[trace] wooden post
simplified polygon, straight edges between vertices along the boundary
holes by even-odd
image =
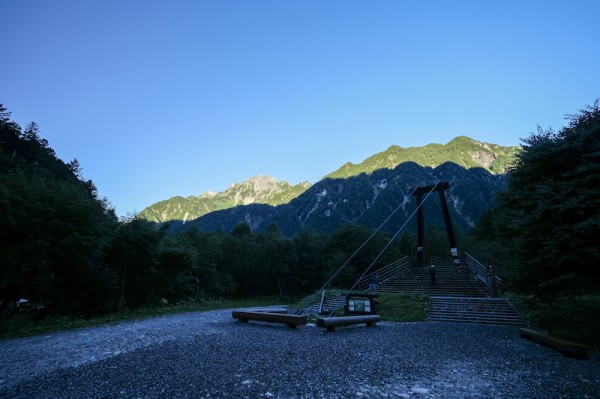
[[[319,314],[323,314],[323,310],[325,298],[326,293],[323,289],[321,299],[319,307]]]
[[[445,191],[450,187],[449,182],[441,182],[434,185],[423,187],[418,187],[413,194],[416,198],[417,204],[417,266],[424,266],[424,220],[422,204],[422,197],[424,194],[428,194],[434,191],[438,191],[441,207],[443,212],[444,220],[449,241],[453,262],[456,266],[460,266],[460,257],[452,225],[445,195]]]
[[[498,297],[498,292],[495,272],[492,265],[488,261],[487,273],[490,295],[493,299],[494,298]]]
[[[421,191],[416,193],[417,209],[417,266],[422,267],[424,266],[424,215],[422,205],[422,195]]]

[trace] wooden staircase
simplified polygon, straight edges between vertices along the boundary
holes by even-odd
[[[523,318],[519,315],[507,298],[488,298],[436,296],[432,296],[430,306],[429,321],[448,322],[461,322],[491,324],[510,325],[522,327],[527,324]]]
[[[403,274],[389,279],[377,287],[377,292],[414,292],[432,296],[484,297],[488,297],[488,291],[486,286],[478,280],[468,268],[463,266],[441,266],[436,266],[437,271],[436,286],[432,287],[430,282],[429,267],[412,267],[405,270]]]
[[[407,258],[403,258],[377,271],[380,281],[376,289],[378,293],[393,292],[403,292],[418,293],[430,296],[431,300],[428,321],[478,323],[518,326],[526,326],[527,322],[520,316],[507,298],[490,298],[488,288],[485,283],[485,267],[477,262],[474,258],[470,257],[471,267],[457,266],[450,261],[446,262],[442,259],[431,259],[435,263],[437,272],[436,285],[432,287],[429,272],[429,266],[423,267],[410,267]],[[341,295],[324,299],[323,310],[329,312],[343,308],[345,304],[345,296]],[[308,314],[318,314],[320,308],[318,303],[307,307],[302,311]],[[359,290],[367,290],[369,276],[365,276],[359,284]]]
[[[413,267],[405,269],[401,274],[388,279],[377,287],[377,292],[408,292],[425,294],[431,297],[430,310],[428,320],[442,322],[462,322],[506,325],[525,326],[526,322],[518,313],[507,298],[490,298],[488,288],[468,267],[446,264],[436,264],[437,275],[435,287],[430,284],[429,267]]]

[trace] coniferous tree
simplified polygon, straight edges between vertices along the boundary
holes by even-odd
[[[265,272],[264,265],[258,261],[258,252],[255,238],[250,227],[247,223],[241,222],[232,231],[230,235],[225,237],[223,241],[223,258],[224,268],[226,272],[231,274],[236,285],[235,293],[239,296],[244,297],[258,294],[264,284]]]
[[[326,238],[324,234],[316,230],[308,229],[299,232],[293,239],[295,257],[295,261],[292,267],[292,281],[289,286],[291,295],[303,295],[317,290],[328,278],[322,265],[323,257],[323,247]]]
[[[288,296],[292,274],[292,269],[295,256],[293,242],[282,234],[282,232],[276,224],[272,224],[268,226],[266,233],[262,235],[260,244],[261,257],[261,263],[264,267],[267,278],[265,279],[268,285],[265,289],[265,293],[278,295],[282,297]]]
[[[118,228],[111,244],[107,251],[107,263],[113,267],[119,279],[119,287],[118,306],[122,311],[125,307],[133,308],[155,304],[161,299],[161,294],[158,290],[159,285],[162,281],[159,260],[159,249],[162,233],[151,223],[144,220],[136,219],[129,222],[121,224]]]
[[[494,222],[497,234],[508,243],[518,266],[515,271],[521,287],[525,289],[535,288],[537,294],[552,296],[569,291],[598,289],[600,285],[600,273],[597,265],[600,261],[600,249],[597,244],[597,238],[600,232],[600,111],[597,100],[594,105],[588,107],[577,114],[569,116],[569,124],[558,132],[541,130],[524,140],[523,152],[519,154],[517,163],[511,171],[506,191],[500,196]]]
[[[105,311],[107,306],[106,298],[113,285],[110,273],[102,261],[103,253],[116,222],[114,211],[82,182],[62,160],[58,159],[46,140],[40,137],[38,126],[34,123],[29,124],[25,131],[9,120],[9,116],[4,107],[0,106],[0,268],[0,307],[3,314],[8,314],[18,299],[28,300],[46,313],[60,313],[88,315]]]

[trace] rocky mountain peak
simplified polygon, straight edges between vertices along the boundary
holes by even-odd
[[[449,162],[466,170],[483,168],[494,176],[502,176],[514,160],[521,147],[504,147],[494,144],[477,141],[465,136],[459,136],[445,144],[429,144],[423,147],[411,147],[405,148],[395,145],[390,146],[387,150],[374,155],[357,164],[347,162],[336,171],[324,177],[318,184],[330,178],[342,181],[353,177],[366,176],[370,179],[372,175],[382,171],[392,171],[404,164],[415,170],[411,173],[421,174],[416,165],[425,168],[436,168]],[[185,198],[175,197],[152,205],[142,211],[140,216],[154,222],[163,223],[167,221],[190,221],[212,212],[236,207],[240,205],[254,205],[261,204],[275,206],[286,204],[297,198],[313,186],[307,181],[294,185],[267,175],[258,175],[239,183],[233,183],[227,190],[217,193],[207,192],[199,196]],[[375,193],[376,197],[388,187],[391,180],[387,179],[386,184],[369,182],[368,189]],[[371,206],[376,198],[364,199]],[[356,188],[355,196],[359,196],[360,189]],[[349,213],[356,212],[358,204]],[[306,214],[313,214],[310,207]],[[350,201],[351,195],[343,201]],[[333,206],[330,200],[326,205]],[[359,187],[352,182],[351,186]],[[340,209],[342,204],[335,205]]]

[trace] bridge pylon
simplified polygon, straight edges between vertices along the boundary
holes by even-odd
[[[417,187],[412,195],[416,196],[417,204],[417,266],[424,266],[424,213],[422,204],[423,200],[423,195],[426,195],[434,191],[438,192],[446,229],[450,245],[453,262],[456,266],[460,266],[460,257],[449,212],[445,194],[445,190],[450,188],[449,182],[439,182],[435,184],[423,187]]]

